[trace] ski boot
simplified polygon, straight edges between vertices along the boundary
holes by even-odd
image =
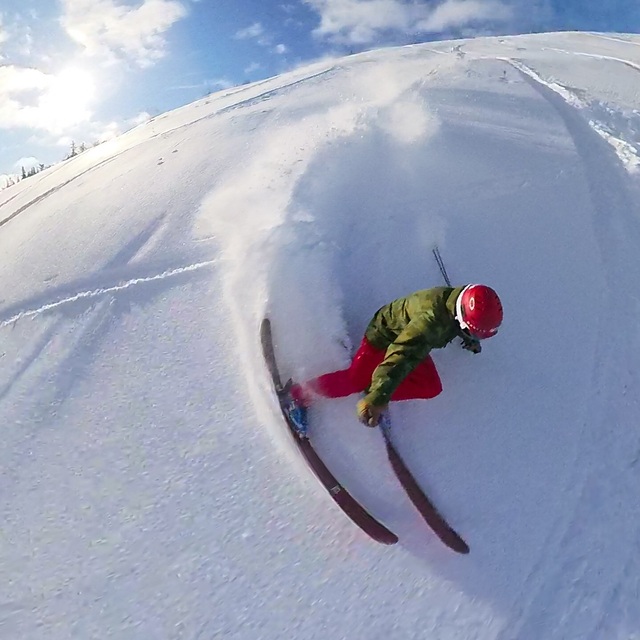
[[[293,383],[290,378],[284,386],[281,391],[282,404],[283,410],[288,418],[293,429],[300,438],[307,438],[308,424],[308,409],[293,398],[290,391]]]
[[[285,407],[285,412],[288,417],[292,427],[300,438],[307,438],[308,426],[308,409],[298,404],[293,399],[289,399]]]

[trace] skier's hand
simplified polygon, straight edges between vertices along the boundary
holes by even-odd
[[[371,404],[364,399],[362,399],[357,404],[357,413],[360,421],[367,426],[373,427],[378,426],[381,416],[387,408],[388,405],[376,406]]]
[[[462,345],[461,343],[462,348],[471,352],[477,354],[481,352],[482,348],[480,341],[476,339],[469,337],[462,337]]]

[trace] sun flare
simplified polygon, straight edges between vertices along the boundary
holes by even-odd
[[[92,75],[84,69],[69,67],[52,77],[48,89],[41,99],[40,107],[54,126],[61,129],[89,120],[91,114],[89,107],[95,99],[96,88]]]

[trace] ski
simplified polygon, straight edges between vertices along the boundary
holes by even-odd
[[[316,452],[307,436],[301,436],[292,423],[285,409],[286,397],[286,390],[282,383],[275,356],[270,319],[264,318],[261,324],[260,330],[263,353],[279,402],[282,413],[293,440],[308,464],[311,470],[321,483],[335,502],[350,519],[363,531],[373,539],[380,543],[390,545],[398,542],[398,537],[375,518],[360,505],[337,480]]]
[[[468,545],[460,536],[447,522],[421,488],[399,454],[391,439],[389,418],[385,415],[380,424],[386,446],[388,457],[394,472],[409,498],[428,525],[443,543],[455,552],[462,554],[468,554],[470,550]]]

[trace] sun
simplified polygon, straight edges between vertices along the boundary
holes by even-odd
[[[86,70],[78,67],[68,67],[51,77],[48,87],[41,98],[39,106],[44,116],[49,122],[52,128],[61,130],[89,120],[91,116],[90,107],[95,98],[96,89],[92,74]]]

